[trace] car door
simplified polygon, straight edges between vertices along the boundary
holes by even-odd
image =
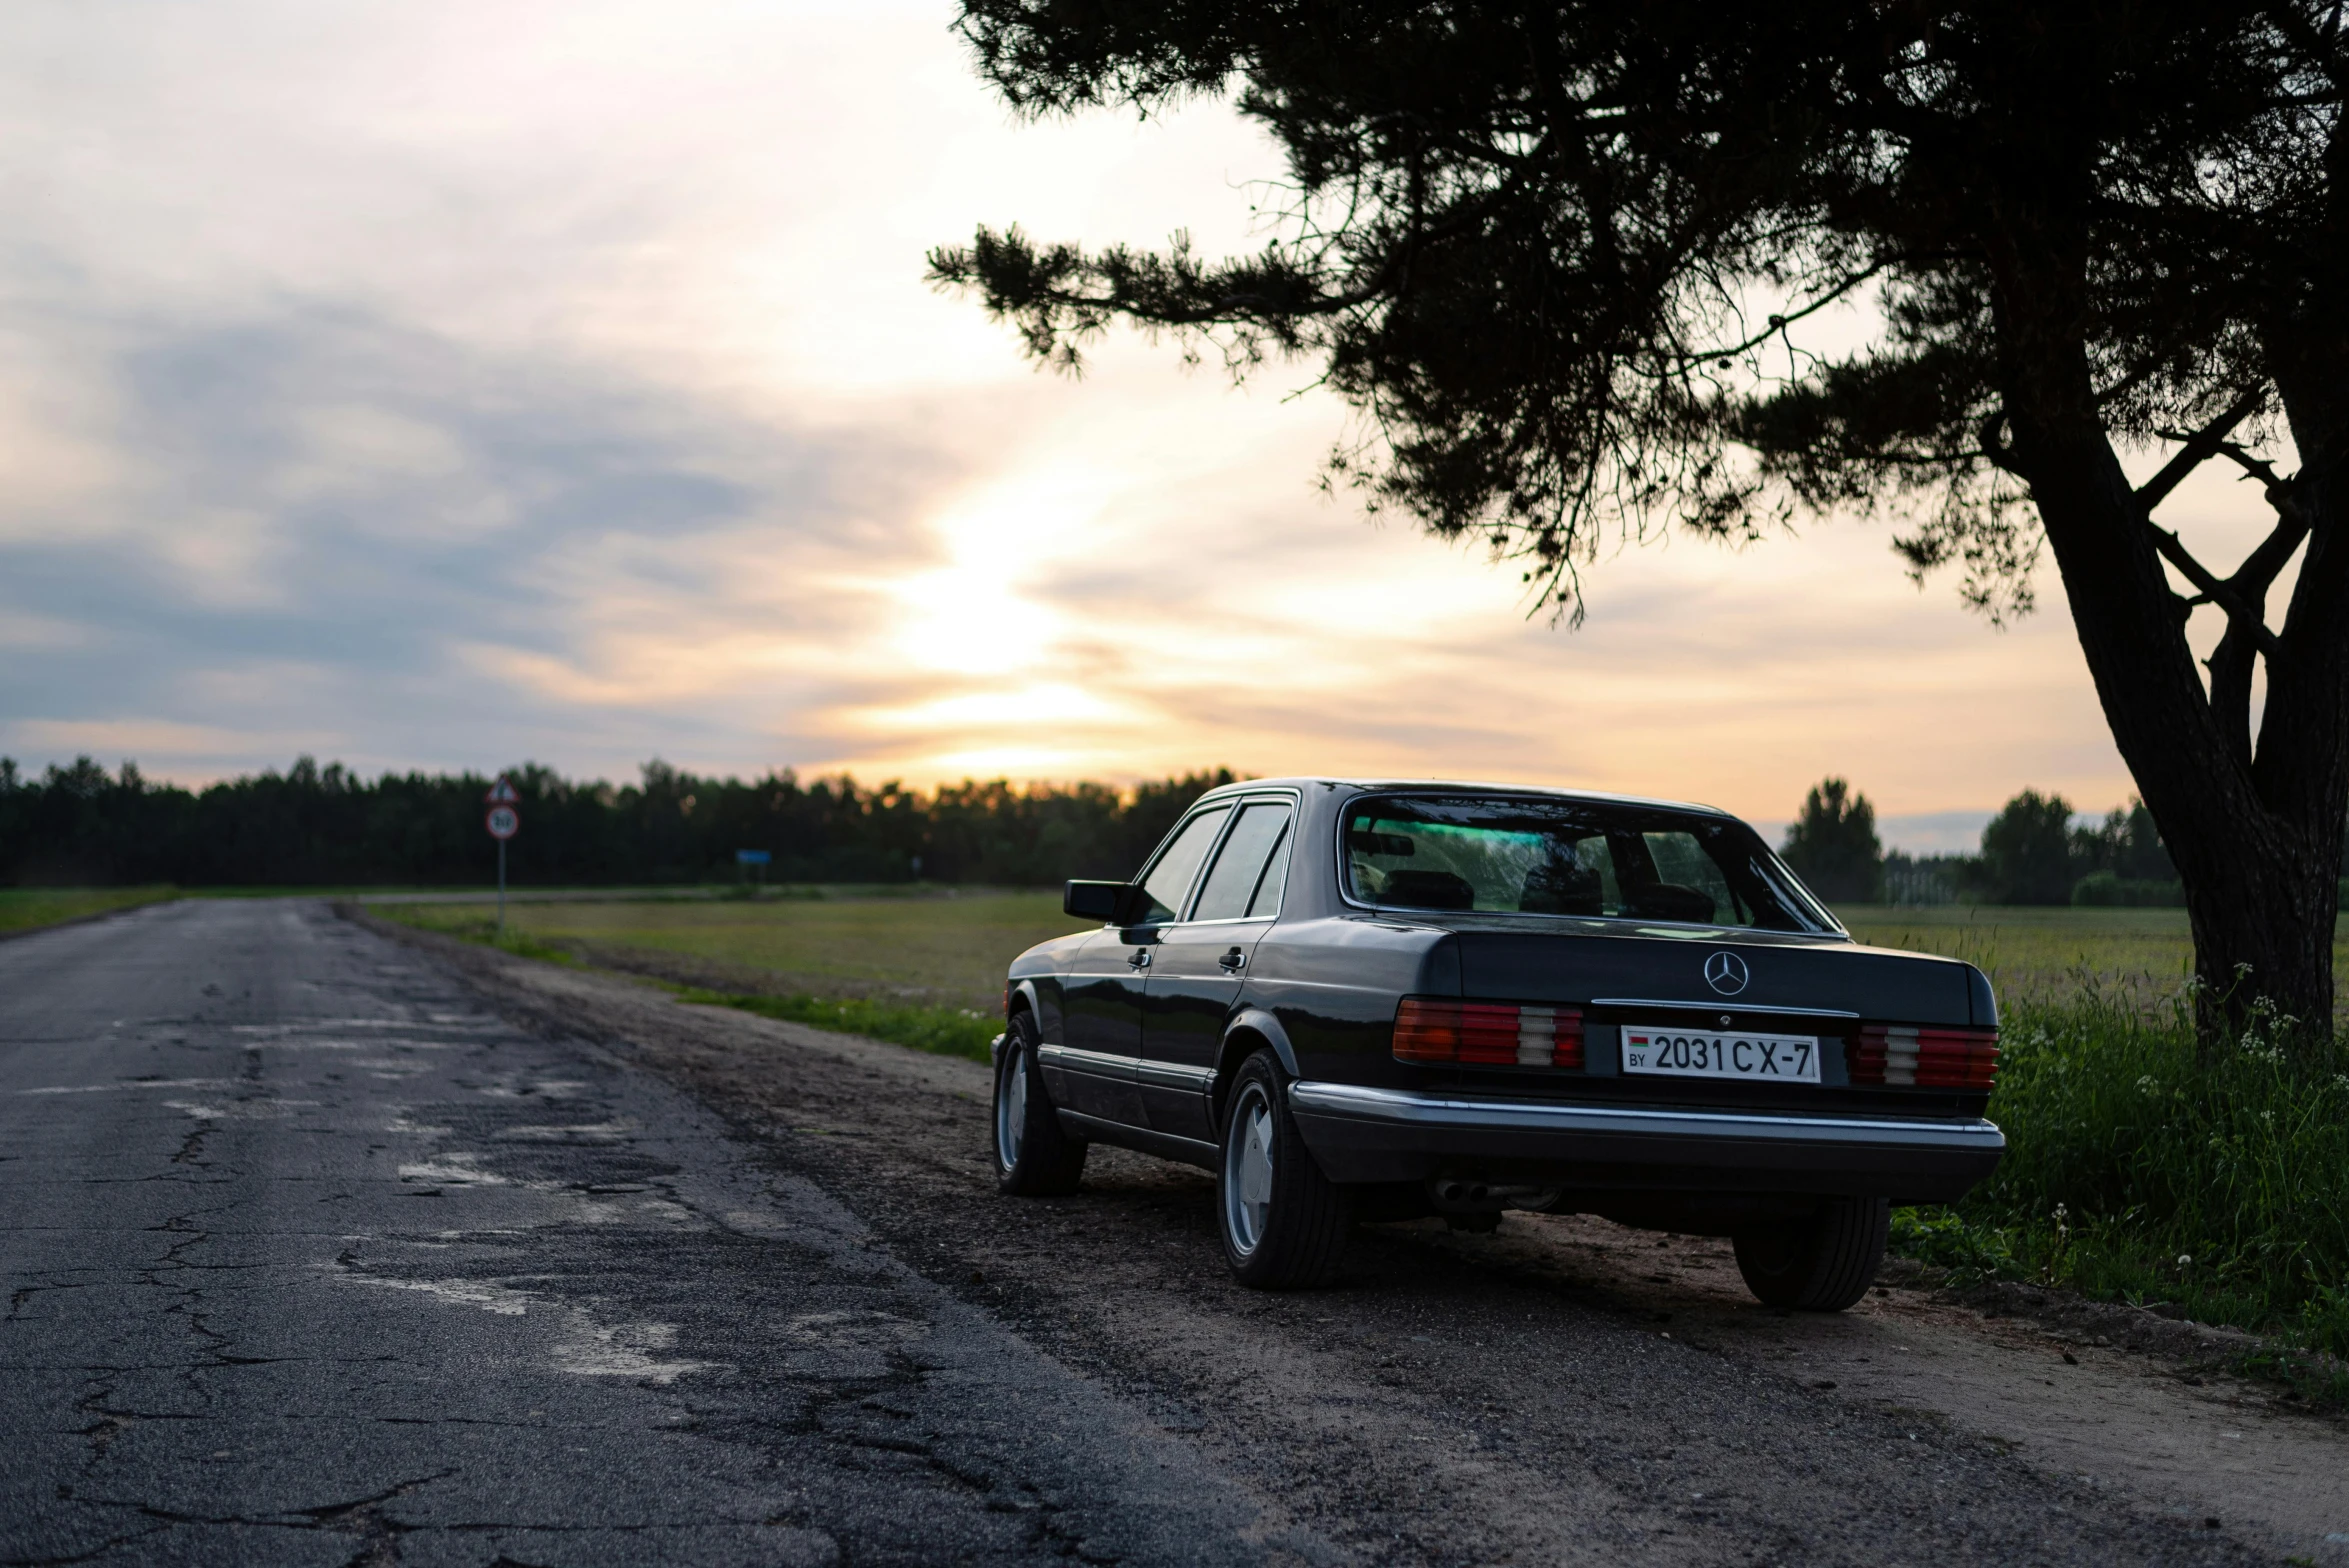
[[[1044,1055],[1046,1064],[1059,1070],[1053,1092],[1066,1109],[1130,1125],[1146,1125],[1134,1074],[1142,1036],[1144,987],[1164,927],[1175,920],[1185,906],[1198,873],[1231,811],[1226,803],[1194,813],[1171,835],[1138,880],[1147,898],[1136,925],[1104,929],[1087,942],[1074,959],[1065,985],[1063,1047]]]
[[[1161,928],[1148,970],[1143,1009],[1143,1036],[1136,1077],[1143,1109],[1153,1130],[1209,1142],[1215,1137],[1208,1092],[1226,1022],[1239,997],[1256,944],[1277,914],[1285,882],[1295,808],[1290,798],[1243,800],[1183,920]]]

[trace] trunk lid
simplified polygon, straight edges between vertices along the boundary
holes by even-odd
[[[1939,956],[1864,947],[1831,937],[1695,928],[1608,929],[1597,922],[1494,920],[1444,918],[1463,998],[1578,1007],[1584,1023],[1586,1064],[1581,1071],[1454,1068],[1443,1077],[1460,1091],[1832,1114],[1980,1115],[1984,1092],[1853,1082],[1849,1064],[1863,1024],[1988,1029],[1997,1023],[1988,982],[1971,964]],[[1821,1077],[1815,1085],[1621,1074],[1620,1036],[1623,1025],[1772,1032],[1818,1039]]]
[[[1454,920],[1443,923],[1455,933],[1463,996],[1600,1006],[1621,1001],[1740,1013],[1830,1014],[1898,1024],[1993,1025],[1988,989],[1971,966],[1951,958],[1858,946],[1846,940],[1770,933],[1654,928],[1616,936],[1561,922],[1491,924]]]

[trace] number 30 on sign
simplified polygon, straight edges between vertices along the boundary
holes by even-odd
[[[519,830],[519,813],[509,805],[499,805],[491,808],[486,815],[486,829],[493,838],[502,841],[512,838]]]

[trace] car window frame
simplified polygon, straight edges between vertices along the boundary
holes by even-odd
[[[1156,929],[1183,923],[1185,914],[1195,903],[1206,876],[1238,816],[1237,802],[1231,797],[1201,798],[1182,815],[1127,884],[1130,888],[1141,889],[1151,874],[1193,821],[1212,812],[1221,811],[1225,819],[1214,833],[1194,875],[1193,883],[1185,889],[1181,908],[1168,917],[1160,920],[1135,922],[1117,929]],[[1116,926],[1114,921],[1104,925]]]
[[[1214,804],[1231,804],[1232,810],[1202,866],[1202,873],[1186,898],[1181,918],[1163,924],[1214,926],[1267,923],[1277,920],[1286,898],[1288,882],[1287,873],[1293,864],[1302,809],[1300,794],[1292,790],[1273,789],[1226,797]],[[1278,851],[1292,858],[1283,868],[1284,873],[1280,903],[1268,914],[1250,914],[1206,920],[1190,918],[1226,844],[1247,805],[1282,803],[1290,809],[1290,820]],[[1270,868],[1272,858],[1268,855],[1264,869]]]
[[[1830,909],[1795,876],[1757,831],[1755,835],[1768,859],[1804,897],[1798,916],[1825,919],[1824,929],[1801,931],[1616,915],[1563,915],[1517,910],[1436,910],[1366,902],[1352,894],[1347,873],[1346,821],[1362,805],[1388,800],[1480,800],[1573,801],[1582,797],[1542,791],[1402,788],[1363,791],[1340,802],[1332,824],[1333,842],[1332,877],[1338,898],[1351,908],[1391,919],[1415,916],[1538,921],[1571,921],[1637,930],[1667,927],[1688,931],[1855,940]],[[1600,800],[1590,804],[1648,805],[1693,816],[1713,815],[1752,828],[1729,813],[1662,802]]]

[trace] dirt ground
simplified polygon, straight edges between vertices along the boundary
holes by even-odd
[[[1544,1563],[2349,1562],[2349,1433],[2183,1357],[2122,1348],[2128,1337],[1985,1312],[1894,1284],[1843,1316],[1789,1315],[1751,1302],[1722,1241],[1635,1233],[1591,1218],[1511,1215],[1492,1236],[1452,1233],[1434,1221],[1363,1228],[1336,1288],[1286,1296],[1239,1290],[1222,1267],[1205,1174],[1122,1151],[1095,1150],[1083,1191],[1065,1200],[1012,1201],[994,1195],[986,1147],[987,1070],[974,1064],[675,1000],[622,978],[540,964],[405,931],[461,968],[508,1014],[602,1042],[697,1092],[777,1161],[840,1199],[898,1256],[1189,1441],[1262,1500],[1270,1549],[1285,1518],[1365,1562]],[[2159,1324],[2169,1349],[2192,1351],[2193,1331]]]

